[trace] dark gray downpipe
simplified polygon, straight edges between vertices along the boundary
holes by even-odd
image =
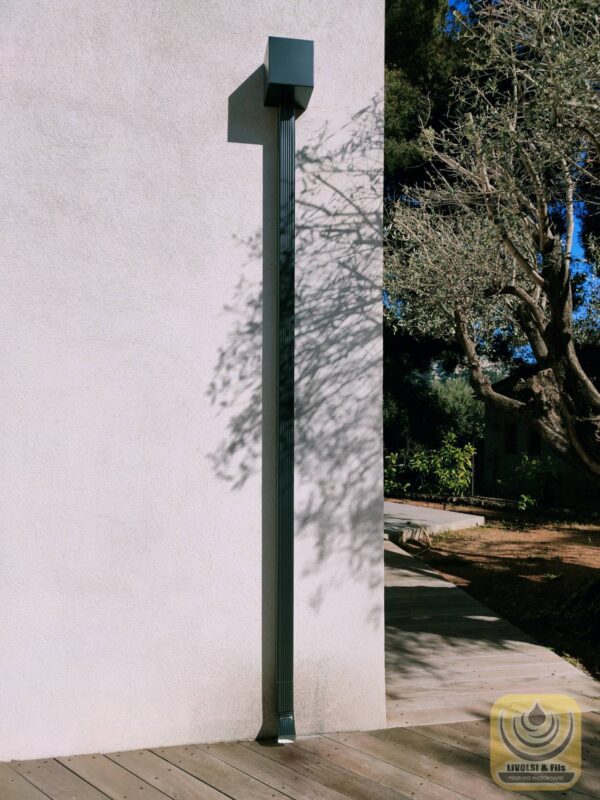
[[[294,317],[295,295],[295,127],[296,109],[305,110],[313,89],[313,41],[269,36],[265,59],[265,105],[278,107],[278,257],[277,272],[278,294],[277,393],[277,534],[276,709],[278,743],[286,743],[295,740],[293,667],[294,621]]]

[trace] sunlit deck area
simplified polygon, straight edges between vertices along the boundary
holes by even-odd
[[[379,731],[340,733],[301,738],[292,745],[278,746],[256,742],[195,745],[0,764],[0,800],[133,800],[197,800],[287,798],[315,800],[418,798],[422,800],[503,798],[508,794],[493,783],[489,773],[487,716],[491,705],[501,694],[517,692],[565,693],[577,700],[583,712],[583,773],[575,787],[560,797],[593,798],[600,796],[600,687],[595,681],[503,620],[415,558],[387,542],[386,547],[386,635],[388,728]],[[545,792],[520,792],[525,797],[545,797]]]

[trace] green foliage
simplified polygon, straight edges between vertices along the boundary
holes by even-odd
[[[466,60],[458,41],[447,28],[448,0],[386,0],[386,47],[384,148],[387,202],[394,196],[400,183],[421,183],[426,177],[427,154],[423,148],[420,136],[421,124],[428,124],[439,130],[448,112],[451,79],[460,73]],[[432,393],[430,371],[431,361],[453,361],[447,368],[450,373],[458,363],[451,344],[426,337],[413,338],[394,334],[393,325],[386,325],[384,332],[384,436],[387,449],[410,451],[416,444],[431,448],[439,446],[444,431],[455,430],[461,442],[471,439],[463,424],[455,425],[448,405]]]
[[[386,176],[391,183],[400,180],[419,181],[423,178],[422,166],[425,159],[419,139],[420,122],[437,127],[447,112],[451,78],[459,74],[464,57],[447,24],[448,0],[387,0],[386,10],[385,170]]]
[[[525,511],[529,510],[537,505],[536,499],[530,495],[526,494],[520,494],[518,500],[517,506],[520,511]]]
[[[387,325],[384,331],[384,438],[386,450],[410,452],[419,446],[431,449],[440,447],[445,434],[450,431],[455,433],[459,444],[471,443],[477,446],[483,437],[484,404],[476,398],[465,374],[456,374],[458,354],[433,341],[418,340],[393,332]]]
[[[588,347],[600,348],[600,282],[596,282],[588,291],[586,298],[586,306],[585,313],[579,316],[575,321],[575,333],[578,346],[580,350],[587,346]]]
[[[559,479],[559,475],[556,463],[550,456],[530,456],[523,453],[510,481],[496,480],[497,488],[499,495],[515,499],[519,510],[524,511],[530,510],[541,504],[548,503],[552,501]]]
[[[401,409],[399,402],[390,392],[384,391],[383,404],[383,420],[384,428],[392,427],[396,427],[402,424],[402,418],[404,409]]]
[[[547,456],[542,457],[522,455],[519,463],[515,470],[514,479],[514,494],[518,497],[519,510],[526,510],[542,502],[550,501],[558,479],[558,474],[555,464],[552,459]]]
[[[485,409],[483,402],[477,398],[466,377],[451,377],[444,380],[434,380],[431,384],[431,394],[440,419],[434,423],[442,430],[451,431],[456,435],[459,442],[468,442],[473,443],[483,438]]]
[[[418,142],[419,126],[419,116],[427,114],[426,99],[420,89],[412,84],[401,70],[386,68],[385,79],[385,118],[384,153],[386,173],[392,175],[408,169],[413,165],[424,159],[424,154]]]
[[[411,485],[407,482],[402,482],[403,468],[400,453],[396,452],[388,452],[384,458],[384,493],[386,497],[397,497],[405,495]]]
[[[425,80],[441,69],[441,55],[438,43],[444,28],[445,19],[448,9],[447,0],[386,0],[386,62],[390,65],[404,70],[410,80],[414,83]]]
[[[475,453],[475,447],[471,444],[467,444],[461,447],[457,443],[457,437],[452,431],[445,435],[441,448],[434,450],[419,449],[410,459],[410,467],[422,477],[426,489],[444,497],[459,496],[465,493],[470,487],[472,468],[472,460]]]

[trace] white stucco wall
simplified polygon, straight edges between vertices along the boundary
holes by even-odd
[[[315,39],[316,86],[309,108],[298,120],[296,528],[296,713],[299,732],[378,727],[384,724],[381,426],[381,94],[383,78],[384,0],[6,0],[0,4],[1,113],[0,476],[0,760],[251,737],[269,726],[273,668],[274,370],[274,294],[275,110],[262,108],[260,68],[268,34]]]

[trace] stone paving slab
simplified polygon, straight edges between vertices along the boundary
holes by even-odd
[[[411,539],[421,539],[423,534],[429,535],[447,531],[455,531],[484,525],[486,519],[482,516],[408,504],[385,501],[384,506],[384,530],[386,537],[401,542]]]

